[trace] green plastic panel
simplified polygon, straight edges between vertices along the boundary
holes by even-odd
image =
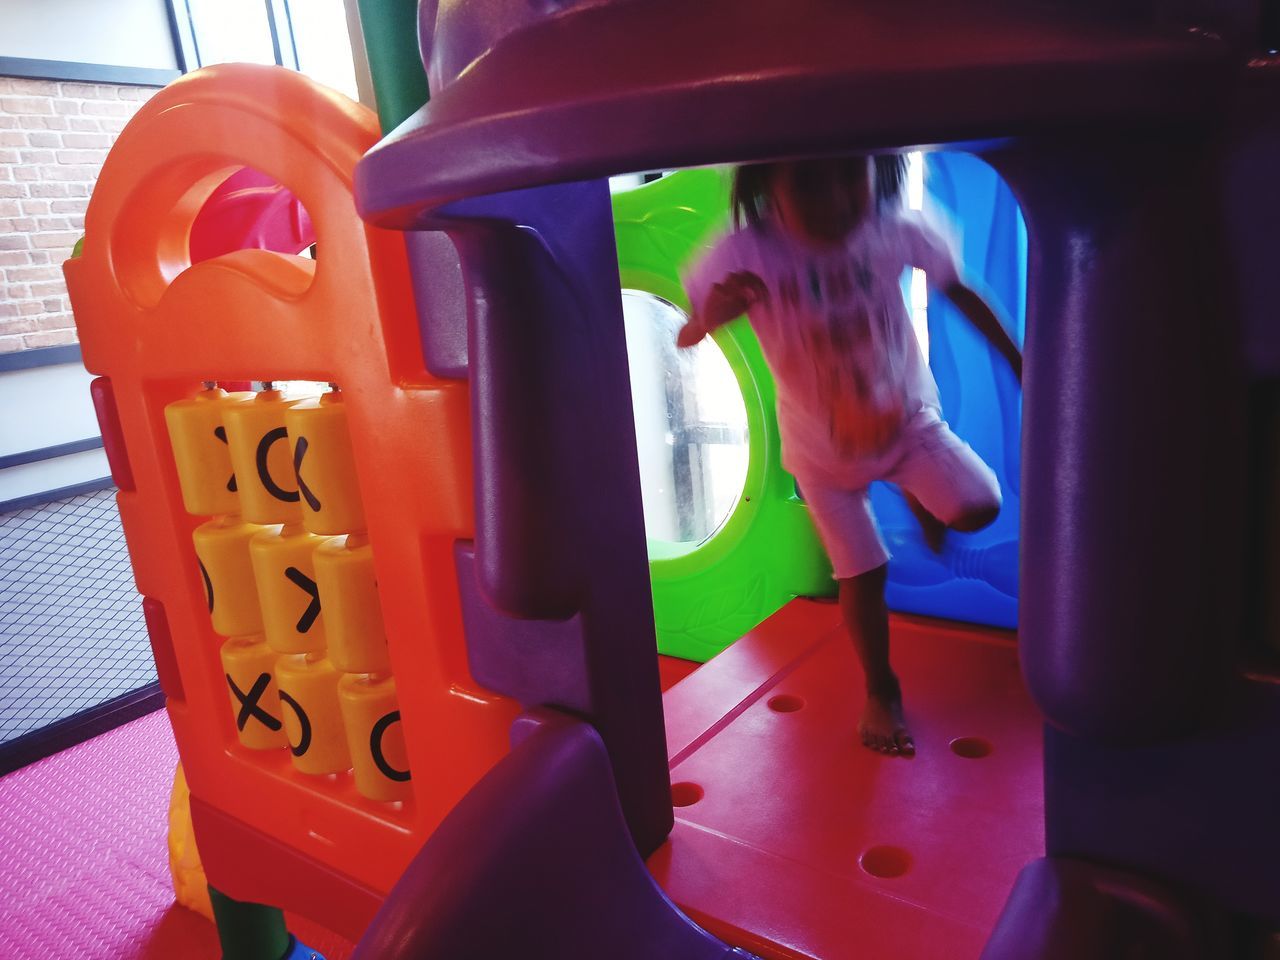
[[[774,384],[756,338],[742,317],[713,334],[740,386],[747,414],[749,452],[747,474],[742,494],[728,518],[710,538],[692,549],[671,550],[670,545],[651,543],[650,558],[659,652],[699,662],[711,658],[798,595],[830,595],[834,590],[830,567],[803,502],[797,497],[794,479],[781,467]],[[688,312],[690,308],[678,272],[711,243],[727,223],[728,195],[726,175],[714,169],[684,170],[613,197],[621,287],[650,293]]]

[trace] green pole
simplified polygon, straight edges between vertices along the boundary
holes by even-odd
[[[388,133],[428,101],[428,87],[419,49],[416,0],[359,0],[360,21],[382,129],[384,133]]]
[[[236,901],[210,886],[209,890],[222,953],[223,960],[283,960],[293,945],[280,909],[259,904]]]

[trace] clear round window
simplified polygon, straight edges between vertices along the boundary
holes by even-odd
[[[709,338],[690,350],[676,349],[676,335],[688,317],[676,305],[646,292],[624,289],[622,294],[645,521],[651,556],[678,555],[708,540],[728,518],[742,494],[747,474],[749,452],[746,408],[738,383],[721,349]]]

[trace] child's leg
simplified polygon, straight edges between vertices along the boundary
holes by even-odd
[[[850,490],[827,487],[805,479],[800,483],[817,528],[832,561],[843,618],[864,671],[868,699],[858,728],[864,744],[876,750],[913,755],[914,745],[904,723],[900,686],[889,662],[888,614],[884,594],[889,554],[880,537],[870,506],[866,489]]]
[[[864,670],[867,700],[858,729],[865,746],[884,752],[914,755],[914,743],[904,721],[900,683],[890,664],[888,612],[884,595],[887,565],[882,565],[869,572],[838,580],[841,611]]]
[[[914,495],[903,488],[901,492],[910,510],[920,526],[924,541],[931,551],[935,553],[940,553],[944,545],[947,526],[926,509]]]
[[[887,478],[900,485],[910,508],[920,522],[927,544],[936,551],[940,550],[945,527],[961,532],[974,532],[991,524],[999,514],[1002,500],[998,482],[993,472],[970,447],[953,433],[944,422],[933,420],[908,429],[912,432],[903,440],[908,450]]]

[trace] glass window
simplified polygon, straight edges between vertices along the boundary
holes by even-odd
[[[264,64],[276,64],[276,58],[265,4],[258,0],[189,0],[189,9],[201,66],[232,62],[246,62]]]
[[[287,4],[288,15],[302,72],[318,82],[337,90],[354,100],[359,98],[346,17],[342,0],[306,0]]]
[[[671,303],[644,291],[622,290],[646,530],[649,540],[692,547],[705,541],[727,520],[743,491],[749,456],[746,410],[737,381],[721,349],[709,338],[692,350],[680,350],[675,347],[676,334],[687,318],[684,312]]]

